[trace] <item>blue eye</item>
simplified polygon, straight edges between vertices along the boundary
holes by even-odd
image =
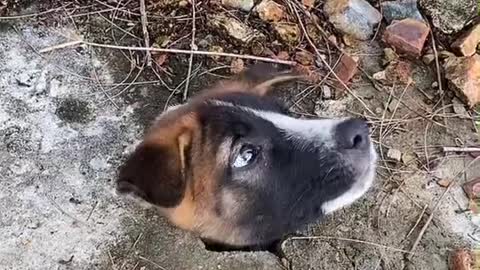
[[[252,163],[255,159],[258,153],[258,151],[254,146],[248,145],[244,145],[240,150],[236,156],[233,162],[232,166],[236,168],[241,168],[246,166]]]

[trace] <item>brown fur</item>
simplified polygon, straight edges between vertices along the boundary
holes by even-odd
[[[222,81],[211,89],[195,97],[186,104],[167,112],[160,116],[146,134],[143,142],[121,170],[119,183],[123,187],[125,192],[134,191],[148,201],[159,207],[160,211],[175,225],[185,230],[193,231],[204,237],[232,244],[247,244],[241,242],[247,232],[243,232],[218,217],[215,213],[214,205],[216,199],[213,194],[217,194],[220,175],[227,165],[230,149],[226,146],[223,153],[215,155],[208,142],[203,144],[200,124],[195,113],[197,106],[206,100],[214,98],[225,94],[246,92],[261,96],[266,95],[272,84],[297,78],[291,75],[271,76],[263,81],[259,78],[249,79],[247,73],[236,80]],[[230,201],[226,203],[232,206],[232,220],[235,220],[235,214],[242,209],[235,209],[237,197],[232,195]],[[149,149],[157,149],[155,157],[148,153]],[[150,194],[144,194],[137,189],[151,190]],[[134,174],[138,172],[144,172],[141,176]],[[224,239],[217,239],[220,235]],[[169,196],[166,201],[164,196]]]

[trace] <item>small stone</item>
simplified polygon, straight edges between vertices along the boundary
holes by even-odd
[[[298,62],[303,65],[310,65],[313,63],[314,59],[314,55],[307,51],[303,50],[296,52],[295,56],[295,60]]]
[[[420,0],[419,4],[426,16],[430,16],[433,26],[446,34],[450,34],[455,33],[463,29],[468,22],[476,16],[478,15],[477,0]]]
[[[452,182],[451,180],[445,179],[441,179],[437,181],[437,184],[441,187],[447,188]]]
[[[335,68],[334,71],[337,75],[340,80],[345,84],[347,84],[353,77],[356,74],[357,70],[357,62],[350,56],[346,54],[343,54],[338,64]]]
[[[286,60],[290,59],[289,53],[285,51],[281,51],[277,54],[277,58],[281,60]]]
[[[18,85],[21,86],[29,87],[32,86],[32,82],[33,78],[30,74],[24,73],[20,73],[20,74],[16,76],[16,80]]]
[[[443,50],[438,53],[438,57],[443,60],[446,59],[450,58],[451,57],[455,57],[455,55],[451,52],[444,50]]]
[[[480,199],[480,178],[477,178],[467,182],[462,186],[464,191],[468,197],[468,198],[472,200],[476,199]]]
[[[328,38],[329,41],[333,44],[338,46],[338,42],[336,36],[334,35],[330,35]]]
[[[445,72],[445,76],[448,82],[449,88],[455,92],[459,96],[462,101],[466,102],[468,106],[472,107],[480,103],[480,55],[476,55],[469,57],[452,57],[447,60],[444,66]]]
[[[385,70],[387,79],[390,81],[395,82],[401,82],[405,84],[409,83],[412,79],[412,67],[410,63],[411,62],[401,61],[393,61]]]
[[[383,38],[385,42],[394,48],[399,52],[416,57],[419,57],[421,54],[426,40],[429,34],[429,27],[425,23],[412,19],[405,19],[400,21],[396,21],[386,28]]]
[[[274,23],[273,26],[276,31],[282,40],[287,43],[291,45],[294,45],[299,40],[300,34],[300,30],[297,24],[293,23],[279,22],[278,23]]]
[[[309,9],[313,8],[315,4],[315,0],[302,0],[302,4],[308,9]]]
[[[431,86],[433,89],[437,89],[439,86],[438,82],[436,81],[434,81]]]
[[[232,74],[240,74],[245,69],[244,62],[242,59],[238,58],[233,60],[232,59],[230,70]]]
[[[223,49],[221,46],[217,46],[215,45],[216,46],[211,46],[209,49],[210,53],[211,52],[223,53],[224,50]],[[220,56],[216,55],[209,55],[209,57],[216,61],[218,61],[220,58]]]
[[[417,0],[401,0],[397,1],[390,1],[381,3],[383,15],[388,24],[395,20],[401,20],[409,18],[421,21],[423,21],[422,16],[418,9],[417,4]]]
[[[244,11],[249,11],[253,8],[254,4],[254,0],[222,0],[222,5],[223,5],[227,7],[238,9],[240,9]]]
[[[387,80],[386,73],[386,71],[384,70],[373,74],[372,77],[377,81],[383,82]]]
[[[462,56],[471,56],[475,54],[477,46],[480,42],[480,19],[477,23],[466,32],[457,39],[451,46],[454,51],[458,54]]]
[[[38,229],[41,225],[42,224],[38,221],[34,221],[36,222],[32,222],[27,225],[27,228],[32,229]]]
[[[390,148],[387,153],[387,157],[392,160],[399,161],[401,161],[402,154],[400,150],[392,148]]]
[[[408,165],[412,163],[416,160],[416,157],[414,153],[403,153],[402,156],[401,161],[406,165]]]
[[[332,92],[331,88],[327,85],[323,85],[322,88],[323,99],[331,99],[332,97]]]
[[[430,65],[435,59],[435,55],[431,54],[426,54],[422,57],[422,61],[427,65]]]
[[[453,110],[457,117],[464,119],[469,119],[471,118],[468,112],[465,107],[465,106],[461,101],[456,98],[455,98],[452,100]]]
[[[284,16],[284,11],[282,6],[275,2],[271,0],[264,0],[258,4],[255,9],[259,16],[263,21],[270,22],[277,22],[281,20]]]
[[[385,48],[384,51],[384,64],[387,64],[397,60],[399,57],[398,55],[393,49],[389,48]]]
[[[168,54],[156,54],[158,55],[154,55],[153,58],[155,62],[158,66],[162,66],[166,61],[168,57]]]
[[[355,38],[361,40],[369,40],[373,35],[375,30],[375,26],[379,24],[382,18],[381,13],[364,0],[327,0],[324,6],[324,10],[327,15],[329,20],[338,30]]]
[[[244,44],[249,42],[256,38],[260,38],[265,37],[260,32],[247,26],[247,25],[236,19],[231,17],[227,17],[226,15],[222,14],[216,14],[214,15],[209,15],[207,22],[210,27],[216,28],[227,33],[230,36],[236,40]]]
[[[400,103],[397,100],[393,99],[392,99],[388,105],[388,109],[390,112],[394,112],[397,108],[398,109]]]

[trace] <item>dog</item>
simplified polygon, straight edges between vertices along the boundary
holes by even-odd
[[[326,215],[351,204],[363,196],[374,182],[377,156],[370,138],[368,125],[364,120],[355,118],[306,120],[290,117],[284,105],[269,94],[274,84],[298,78],[294,73],[282,72],[265,65],[255,65],[235,79],[220,82],[210,89],[204,91],[184,104],[171,107],[157,118],[144,136],[143,140],[120,168],[116,186],[119,192],[133,194],[154,206],[177,227],[194,233],[207,243],[213,243],[241,249],[245,247],[268,245],[288,234],[302,229]]]

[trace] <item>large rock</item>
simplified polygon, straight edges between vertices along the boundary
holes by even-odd
[[[376,25],[381,21],[382,17],[381,13],[364,0],[328,0],[325,4],[324,9],[328,17],[330,22],[334,25],[336,29],[357,39],[364,40],[371,38],[374,33]]]
[[[451,46],[454,51],[458,54],[462,56],[471,56],[475,54],[477,46],[480,42],[480,19],[477,23],[466,32],[459,37]]]
[[[420,6],[431,19],[434,26],[443,32],[447,34],[455,33],[463,29],[468,22],[478,14],[477,0],[420,0]]]
[[[424,23],[420,21],[413,19],[405,19],[400,21],[394,21],[391,25],[387,27],[383,38],[385,42],[394,48],[399,52],[412,56],[417,57],[421,55],[425,42],[430,30],[428,26]]]
[[[471,107],[472,107],[480,103],[480,55],[475,55],[470,57],[449,57],[445,63],[445,76],[448,81],[449,87],[465,102]]]
[[[381,3],[383,15],[388,24],[395,20],[402,20],[408,18],[419,20],[423,20],[422,16],[418,9],[417,4],[417,0],[399,0],[395,1],[389,1]]]

